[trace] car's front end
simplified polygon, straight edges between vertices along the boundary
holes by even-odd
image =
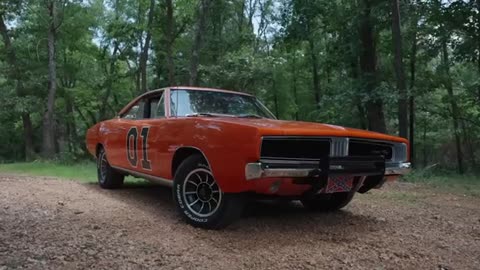
[[[365,192],[373,188],[381,187],[385,181],[394,179],[410,171],[410,163],[408,157],[408,142],[383,140],[367,138],[330,136],[262,136],[260,146],[260,155],[258,161],[247,163],[245,167],[245,180],[255,182],[256,192],[265,194],[291,196],[300,196],[321,193],[351,191],[355,189],[360,192]],[[331,185],[335,185],[337,189],[330,189]]]
[[[257,99],[247,94],[207,89],[187,89],[181,87],[170,90],[171,119],[167,133],[178,135],[171,137],[172,163],[180,166],[172,166],[174,196],[180,211],[187,221],[197,226],[212,228],[225,225],[234,214],[238,216],[246,195],[257,197],[270,198],[274,197],[289,200],[300,200],[305,207],[318,211],[331,211],[339,209],[348,204],[357,192],[363,193],[373,188],[381,187],[386,180],[395,178],[408,172],[410,168],[408,148],[410,148],[406,139],[373,132],[320,123],[278,120]],[[190,157],[179,153],[192,153]],[[186,157],[178,160],[174,157]]]

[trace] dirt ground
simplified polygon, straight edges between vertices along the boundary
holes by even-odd
[[[344,210],[329,214],[314,214],[307,212],[297,203],[254,202],[249,205],[242,219],[223,231],[207,231],[184,224],[177,214],[168,188],[148,185],[132,185],[116,191],[101,190],[97,185],[47,178],[0,174],[0,269],[71,269],[85,268],[142,269],[146,268],[183,269],[480,269],[480,198],[439,192],[423,186],[398,183],[358,196]]]

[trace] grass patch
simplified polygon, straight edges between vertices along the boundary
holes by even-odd
[[[96,164],[94,162],[90,162],[86,161],[75,164],[68,164],[70,165],[56,163],[52,162],[36,161],[37,162],[22,163],[18,163],[0,164],[0,172],[11,173],[20,173],[35,176],[48,176],[61,178],[66,179],[78,180],[82,182],[96,182],[97,180]]]
[[[436,188],[450,192],[462,193],[468,195],[480,197],[480,176],[470,174],[460,175],[455,173],[442,171],[434,171],[424,170],[418,169],[409,174],[404,176],[403,179],[408,182],[419,183],[425,184]]]
[[[24,163],[16,163],[0,164],[0,172],[7,173],[16,173],[34,176],[46,176],[69,180],[75,180],[86,183],[97,183],[97,173],[96,164],[92,161],[85,161],[74,164],[64,164],[52,162],[40,161]],[[125,180],[126,184],[130,186],[141,185],[145,182],[144,180],[135,178],[129,176]]]

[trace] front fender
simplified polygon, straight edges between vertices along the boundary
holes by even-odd
[[[261,138],[257,128],[233,123],[225,123],[214,121],[210,119],[199,119],[179,119],[173,120],[169,126],[168,139],[170,142],[171,156],[172,158],[176,149],[183,147],[192,147],[198,149],[204,155],[217,182],[222,190],[229,193],[234,193],[252,190],[251,183],[247,182],[245,176],[245,165],[248,163],[258,161],[260,153],[260,144]],[[171,162],[165,166],[171,166]]]

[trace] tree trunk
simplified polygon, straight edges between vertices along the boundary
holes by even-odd
[[[477,48],[478,52],[477,59],[477,64],[478,74],[480,78],[480,0],[476,0],[477,14]],[[478,100],[478,101],[480,105],[480,83],[477,88]]]
[[[320,109],[321,93],[320,84],[320,80],[318,72],[318,60],[315,51],[315,44],[313,38],[310,37],[308,41],[310,50],[310,54],[312,69],[313,88],[315,99],[315,105],[317,109]]]
[[[298,103],[297,84],[297,76],[296,57],[296,53],[295,48],[293,54],[292,73],[292,86],[294,99],[295,109],[295,120],[298,120],[299,118],[299,113],[298,115],[299,108]]]
[[[416,15],[416,10],[414,10],[414,18],[412,21],[414,31],[413,34],[411,50],[410,57],[410,81],[409,112],[409,130],[410,152],[410,160],[413,166],[415,166],[415,149],[414,145],[415,139],[415,91],[414,86],[415,88],[416,65],[417,43],[417,30],[418,18]]]
[[[469,157],[470,157],[470,161],[471,167],[472,169],[476,169],[477,167],[475,155],[475,148],[472,142],[471,137],[468,130],[467,126],[464,120],[461,120],[460,123],[461,128],[463,135],[463,142]]]
[[[410,124],[409,130],[410,152],[410,159],[414,167],[415,159],[415,150],[414,146],[415,132],[415,95],[414,91],[415,79],[416,52],[417,43],[416,36],[415,32],[411,50],[410,69],[410,86],[409,109],[409,126]]]
[[[30,114],[25,112],[23,113],[22,114],[22,121],[24,133],[25,153],[25,159],[26,161],[30,161],[34,160],[35,156],[34,146],[33,139],[33,128],[30,116]]]
[[[239,42],[241,45],[241,43],[243,39],[243,32],[245,16],[245,1],[247,0],[241,0],[240,2],[240,6],[237,10],[237,19],[238,23],[237,26],[238,28]]]
[[[362,94],[358,90],[354,98],[353,102],[357,108],[357,110],[358,114],[352,116],[358,118],[361,129],[367,129],[368,127],[367,122],[366,115],[363,102],[362,101]],[[357,55],[351,55],[350,68],[351,78],[352,78],[356,81],[358,81],[359,77],[359,60]],[[351,47],[353,52],[354,48],[352,47]]]
[[[449,58],[447,45],[448,37],[444,36],[446,37],[442,37],[442,54],[444,77],[444,85],[447,90],[448,95],[452,113],[452,117],[457,154],[457,160],[458,172],[463,175],[464,172],[463,159],[463,155],[461,145],[461,139],[459,127],[459,109],[454,96],[452,84],[449,71]]]
[[[276,85],[275,75],[276,74],[272,73],[272,89],[274,96],[274,101],[275,117],[277,118],[279,117],[278,104],[278,95]]]
[[[75,120],[74,113],[74,105],[72,97],[68,94],[66,94],[65,97],[65,108],[67,120],[67,138],[69,146],[70,151],[74,150],[75,149],[75,145],[77,142],[77,133]]]
[[[16,95],[20,97],[24,95],[23,84],[15,50],[12,45],[8,31],[3,18],[4,14],[0,12],[0,33],[2,36],[7,54],[7,61],[10,67],[9,78],[16,82]],[[30,115],[28,112],[23,112],[22,115],[23,132],[24,142],[24,152],[26,161],[30,161],[34,159],[35,153],[33,143],[33,130]]]
[[[394,64],[396,76],[397,90],[399,95],[398,106],[398,113],[399,135],[400,137],[407,138],[408,129],[407,110],[407,98],[404,67],[403,65],[402,44],[401,25],[400,19],[399,0],[392,0],[392,30],[394,53]]]
[[[368,126],[370,130],[379,132],[386,133],[385,119],[382,100],[375,95],[374,92],[377,85],[376,78],[376,53],[374,31],[371,19],[371,6],[370,0],[363,0],[364,5],[360,25],[361,52],[360,57],[360,65],[363,79],[369,99],[366,103]]]
[[[202,46],[202,41],[203,43],[202,37],[204,34],[206,26],[206,22],[208,10],[212,0],[200,0],[197,13],[197,20],[195,33],[191,53],[190,70],[190,74],[189,85],[198,85],[198,76],[199,54],[200,50]]]
[[[428,150],[429,149],[427,146],[427,135],[426,137],[428,126],[428,122],[427,118],[424,119],[423,128],[423,167],[425,168],[428,164],[428,160],[427,156]]]
[[[116,72],[116,64],[118,47],[118,43],[114,40],[114,48],[110,61],[110,65],[109,72],[108,76],[105,81],[105,85],[106,91],[104,96],[103,97],[103,102],[101,108],[100,106],[99,115],[99,119],[97,120],[101,121],[105,120],[107,117],[106,111],[108,103],[108,100],[113,89],[113,81],[115,80]]]
[[[105,65],[106,78],[104,82],[103,87],[105,89],[105,93],[102,99],[102,104],[100,107],[98,115],[98,121],[104,121],[107,117],[107,109],[108,101],[113,89],[113,83],[116,79],[116,61],[120,55],[116,56],[119,50],[119,44],[118,40],[114,39],[113,42],[113,50],[109,60],[109,66]],[[116,0],[114,10],[115,8],[115,20],[118,20],[120,16],[119,0]],[[133,73],[135,78],[136,86],[136,93],[140,92],[140,82],[136,79],[139,78],[138,73],[138,69]],[[103,57],[106,58],[110,51],[107,47],[104,48]],[[97,123],[97,119],[94,119],[93,124]],[[133,70],[132,69],[129,64],[129,69]],[[80,113],[82,111],[76,110]]]
[[[174,11],[173,0],[166,0],[166,9],[167,13],[166,32],[167,39],[166,46],[167,59],[168,71],[168,79],[170,87],[175,85],[175,67],[174,62],[173,49],[175,37],[175,32],[173,12]]]
[[[56,41],[56,1],[52,0],[47,3],[47,6],[49,18],[48,39],[48,70],[49,88],[47,102],[47,108],[43,116],[43,137],[42,156],[45,158],[52,158],[55,154],[55,129],[54,112],[55,106],[56,84],[56,59],[55,55],[56,51],[55,49]]]
[[[63,89],[63,94],[65,109],[65,115],[64,115],[66,131],[65,138],[65,142],[67,145],[69,153],[74,153],[75,147],[78,142],[76,132],[76,127],[74,114],[73,109],[73,99],[70,90],[74,89],[76,84],[75,77],[75,73],[68,73],[64,72],[60,82]],[[63,49],[63,65],[68,67],[68,58],[67,49],[65,46]]]
[[[151,38],[152,34],[152,26],[154,17],[155,1],[156,0],[151,0],[150,2],[150,6],[148,16],[146,35],[145,41],[143,45],[142,51],[140,57],[140,61],[139,65],[140,69],[141,91],[143,93],[147,92],[148,89],[147,84],[147,64]]]

